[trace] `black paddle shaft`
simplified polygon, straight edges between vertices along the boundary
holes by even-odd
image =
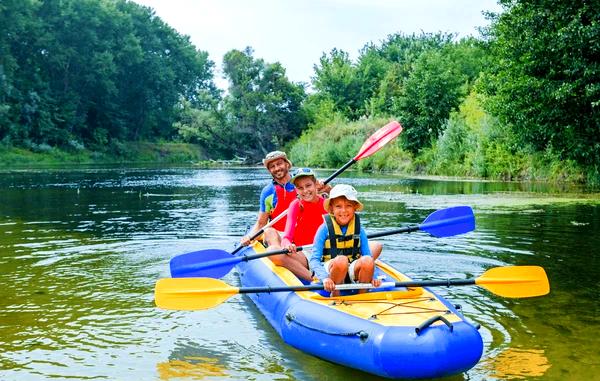
[[[406,227],[382,232],[369,234],[368,237],[369,239],[382,237],[385,236],[402,233],[409,233],[414,232],[420,230],[420,226],[408,226],[410,227]]]
[[[445,287],[457,286],[476,285],[476,279],[448,279],[446,280],[413,281],[394,282],[394,287],[424,287],[447,286]],[[267,286],[257,287],[247,287],[239,288],[238,293],[242,294],[245,293],[265,293],[280,292],[303,291],[309,291],[324,290],[324,286],[321,284],[310,284],[312,285],[296,286],[287,286],[271,287]]]
[[[377,233],[368,234],[367,237],[370,239],[375,238],[402,233],[409,233],[414,232],[420,230],[420,226],[410,226],[406,227]],[[289,253],[289,250],[285,249],[280,249],[282,250],[261,253],[252,255],[249,255],[241,257],[241,261],[246,261],[257,259],[274,255],[285,254]],[[302,246],[296,247],[296,251],[301,251],[306,247]]]
[[[331,175],[325,180],[323,182],[324,185],[328,184],[330,182],[343,172],[349,167],[355,163],[357,161],[354,159],[352,159],[349,161],[335,172]]]

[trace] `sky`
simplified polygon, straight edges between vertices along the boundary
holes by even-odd
[[[436,32],[457,33],[459,37],[480,36],[477,27],[489,25],[482,12],[486,11],[499,12],[502,8],[493,0],[133,0],[137,3],[153,8],[158,16],[181,34],[188,35],[197,49],[207,51],[211,60],[215,63],[215,81],[220,88],[225,89],[228,83],[222,78],[221,65],[224,54],[233,49],[241,50],[248,46],[253,47],[255,59],[261,58],[268,63],[280,62],[286,70],[287,77],[292,81],[309,83],[314,75],[314,65],[318,63],[321,56],[335,48],[346,51],[354,61],[358,57],[360,49],[367,43],[381,44],[390,34],[401,33],[405,35]]]

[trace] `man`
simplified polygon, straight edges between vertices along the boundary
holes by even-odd
[[[290,203],[297,198],[296,187],[290,182],[291,178],[290,172],[292,165],[285,152],[279,151],[274,151],[267,154],[262,162],[272,176],[272,182],[263,188],[260,198],[260,208],[256,222],[247,235],[240,240],[241,244],[247,247],[251,242],[250,238],[270,222],[282,213],[286,213]],[[312,277],[311,273],[308,268],[308,260],[304,255],[295,251],[285,255],[280,255],[269,257],[276,265],[285,267],[301,279],[309,281]],[[287,216],[282,218],[264,231],[262,240],[275,251],[281,247],[281,238],[280,233],[286,229]],[[328,193],[331,188],[317,180],[317,192],[322,193]]]
[[[290,181],[291,177],[290,171],[292,164],[285,152],[279,151],[274,151],[267,154],[265,158],[262,160],[263,164],[272,176],[272,182],[264,187],[260,196],[260,206],[258,216],[254,225],[247,234],[240,241],[243,246],[250,244],[250,237],[263,228],[268,222],[287,210],[290,203],[296,199],[296,190],[294,186]],[[280,242],[279,233],[285,229],[286,221],[285,217],[272,225],[272,229],[266,229],[263,240],[267,243]]]

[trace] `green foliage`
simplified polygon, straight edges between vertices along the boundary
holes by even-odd
[[[391,64],[379,83],[376,92],[369,101],[368,108],[369,106],[368,115],[388,115],[394,108],[396,100],[400,98],[402,94],[403,88],[402,86],[404,81],[401,65],[397,64]]]
[[[408,36],[400,34],[390,35],[379,47],[372,45],[363,49],[359,62],[362,62],[363,58],[375,54],[387,63],[385,73],[379,76],[377,84],[373,83],[374,94],[368,102],[372,115],[396,115],[398,111],[397,104],[403,93],[405,82],[409,77],[414,69],[414,64],[423,53],[434,51],[439,51],[445,46],[452,43],[453,35],[440,33],[434,34],[423,33],[419,35],[414,34]]]
[[[527,177],[531,179],[543,179],[563,183],[571,183],[575,182],[580,183],[586,181],[585,175],[582,170],[581,166],[572,160],[562,160],[559,155],[550,151],[544,152],[536,152],[528,157],[529,165],[527,172]]]
[[[433,165],[430,171],[436,174],[449,174],[459,176],[465,176],[472,175],[472,170],[474,166],[477,145],[476,136],[469,128],[463,119],[455,114],[447,121],[447,126],[437,142],[432,148],[434,153],[433,158]]]
[[[293,161],[298,165],[330,168],[339,167],[355,156],[366,139],[377,130],[390,121],[386,119],[379,118],[377,119],[362,119],[358,121],[349,123],[339,119],[323,126],[305,131],[300,138],[289,147],[288,152]],[[406,169],[410,156],[400,149],[396,142],[391,142],[376,154],[357,163],[356,168],[363,170],[381,170]]]
[[[506,180],[512,180],[523,179],[523,172],[525,165],[525,156],[519,152],[514,152],[509,149],[503,141],[490,141],[485,144],[483,153],[485,160],[483,170],[482,172],[484,177]]]
[[[373,103],[377,99],[383,96],[379,94],[382,81],[389,81],[389,77],[388,72],[393,72],[393,67],[398,65],[390,61],[381,55],[377,46],[371,44],[364,47],[361,52],[356,67],[356,76],[360,86],[360,110],[357,116],[363,115],[368,116],[378,114],[378,110]],[[386,105],[377,104],[381,110]],[[393,90],[386,87],[382,91]]]
[[[453,112],[447,122],[447,126],[434,147],[436,153],[435,158],[434,172],[463,176],[485,176],[487,163],[484,153],[484,146],[491,138],[488,134],[492,131],[495,125],[493,119],[480,107],[476,94],[472,92],[461,105],[458,112]]]
[[[485,97],[472,92],[459,107],[459,111],[452,113],[443,132],[432,147],[422,150],[415,160],[416,169],[429,174],[490,178],[506,180],[537,180],[542,179],[563,182],[581,182],[586,180],[580,165],[572,160],[561,160],[560,156],[549,149],[543,152],[532,152],[526,147],[521,146],[512,130],[506,128],[482,108]]]
[[[348,53],[334,48],[329,55],[325,54],[321,57],[319,64],[315,66],[315,76],[313,80],[313,86],[323,100],[328,99],[334,103],[334,109],[348,119],[353,120],[363,117],[382,115],[393,115],[397,113],[394,103],[396,99],[401,96],[404,82],[409,76],[413,69],[413,65],[417,58],[425,52],[442,49],[446,45],[451,43],[452,35],[436,34],[426,34],[406,36],[400,34],[392,35],[379,46],[372,44],[364,45],[356,64],[350,60]]]
[[[498,124],[496,120],[486,113],[481,106],[477,93],[471,93],[462,103],[457,112],[452,112],[440,137],[431,147],[423,150],[416,160],[416,165],[428,174],[462,176],[476,176],[509,179],[520,176],[524,166],[524,155],[514,148],[512,136]]]
[[[404,84],[401,95],[396,104],[395,110],[407,128],[402,141],[405,148],[414,153],[418,153],[421,149],[430,146],[445,128],[445,123],[451,112],[455,110],[470,90],[474,82],[479,76],[484,67],[485,56],[480,45],[471,39],[466,39],[457,44],[449,44],[438,50],[432,50],[424,52],[417,58],[409,75]]]
[[[126,0],[3,0],[0,4],[0,145],[4,151],[16,146],[26,148],[39,159],[52,161],[125,160],[182,160],[209,159],[187,149],[199,144],[214,158],[231,158],[237,155],[248,156],[252,162],[269,151],[287,146],[293,159],[302,164],[325,167],[340,167],[358,150],[365,138],[391,118],[399,118],[405,129],[399,140],[357,165],[358,169],[411,171],[415,170],[432,174],[517,179],[551,178],[560,181],[586,181],[600,184],[600,66],[597,59],[600,42],[600,3],[500,0],[505,12],[490,16],[492,22],[483,41],[472,38],[457,41],[452,34],[389,35],[382,43],[364,45],[355,63],[345,51],[335,49],[319,58],[312,84],[314,92],[307,96],[303,84],[290,83],[282,66],[255,58],[251,48],[227,52],[222,70],[230,85],[225,99],[213,84],[213,61],[155,15],[152,10]],[[191,144],[155,149],[131,141],[175,141]],[[27,162],[27,156],[13,151],[0,155],[0,161],[20,157]]]
[[[600,2],[557,2],[546,0],[534,2],[510,0],[501,0],[505,12],[493,16],[493,24],[489,31],[493,58],[484,89],[490,96],[487,108],[512,130],[519,142],[537,152],[543,152],[549,149],[564,159],[571,159],[582,165],[595,168],[600,161],[600,114],[598,110],[600,94],[600,66],[597,59],[600,48]]]
[[[70,0],[60,1],[6,0],[0,6],[0,22],[3,32],[0,37],[0,140],[26,146],[27,142],[67,147],[73,139],[92,147],[102,147],[113,140],[128,140],[170,138],[174,135],[175,106],[181,96],[194,101],[200,92],[218,96],[212,80],[212,63],[205,52],[197,51],[190,42],[154,15],[150,9],[125,0]]]
[[[319,65],[315,65],[315,77],[313,81],[314,88],[326,99],[331,100],[334,104],[334,109],[351,119],[355,119],[361,116],[364,98],[361,92],[361,81],[357,74],[357,70],[351,61],[348,53],[337,49],[333,49],[328,57],[325,53],[321,56]]]
[[[229,94],[224,100],[224,109],[227,116],[226,122],[232,137],[231,143],[236,145],[235,149],[242,154],[257,159],[297,137],[306,125],[305,113],[301,106],[306,96],[303,85],[290,82],[285,75],[285,70],[279,63],[269,64],[260,59],[254,59],[252,49],[247,47],[244,51],[232,50],[224,56],[223,71],[229,82]],[[245,144],[239,145],[240,141]]]
[[[173,126],[176,129],[179,136],[179,140],[185,143],[197,144],[202,146],[209,150],[213,153],[213,157],[227,157],[234,153],[230,153],[231,140],[232,138],[230,132],[224,127],[223,117],[215,110],[204,110],[193,107],[192,102],[182,98],[179,109],[177,121]]]
[[[428,34],[405,36],[397,34],[391,36],[379,46],[371,44],[363,48],[356,64],[350,61],[348,53],[335,49],[328,55],[323,55],[315,68],[314,87],[318,92],[316,100],[333,102],[333,110],[349,120],[365,117],[399,115],[407,130],[402,139],[405,148],[414,153],[432,144],[443,129],[451,111],[456,109],[484,68],[487,57],[481,42],[471,38],[455,42],[452,35]]]
[[[439,134],[451,110],[457,107],[462,93],[466,90],[459,87],[465,80],[452,71],[453,62],[449,61],[440,51],[424,52],[415,63],[413,70],[405,82],[401,96],[398,100],[397,111],[407,128],[402,140],[405,148],[414,153],[418,152],[421,148],[429,146]]]
[[[334,102],[328,98],[323,98],[321,94],[318,93],[309,95],[303,105],[303,108],[306,114],[307,120],[309,121],[308,128],[310,130],[322,128],[331,124],[346,122],[346,119],[342,113],[336,110]]]
[[[191,144],[171,143],[123,142],[114,141],[105,151],[92,151],[87,149],[69,150],[61,149],[44,144],[37,145],[33,147],[24,148],[0,146],[0,163],[14,167],[31,167],[77,163],[84,164],[145,163],[169,163],[198,162],[207,159],[206,151],[200,146]]]

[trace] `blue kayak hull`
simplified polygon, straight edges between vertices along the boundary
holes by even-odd
[[[304,352],[332,362],[384,377],[408,379],[440,377],[465,372],[478,363],[483,351],[483,341],[476,327],[471,324],[448,302],[428,289],[418,288],[414,289],[397,289],[336,298],[327,298],[315,292],[285,292],[248,294],[261,312],[286,343]],[[299,281],[287,270],[273,265],[267,258],[238,264],[241,283],[243,287],[300,285]],[[408,279],[389,266],[378,262],[386,281]],[[248,255],[263,249],[256,245],[244,250],[240,255]]]

